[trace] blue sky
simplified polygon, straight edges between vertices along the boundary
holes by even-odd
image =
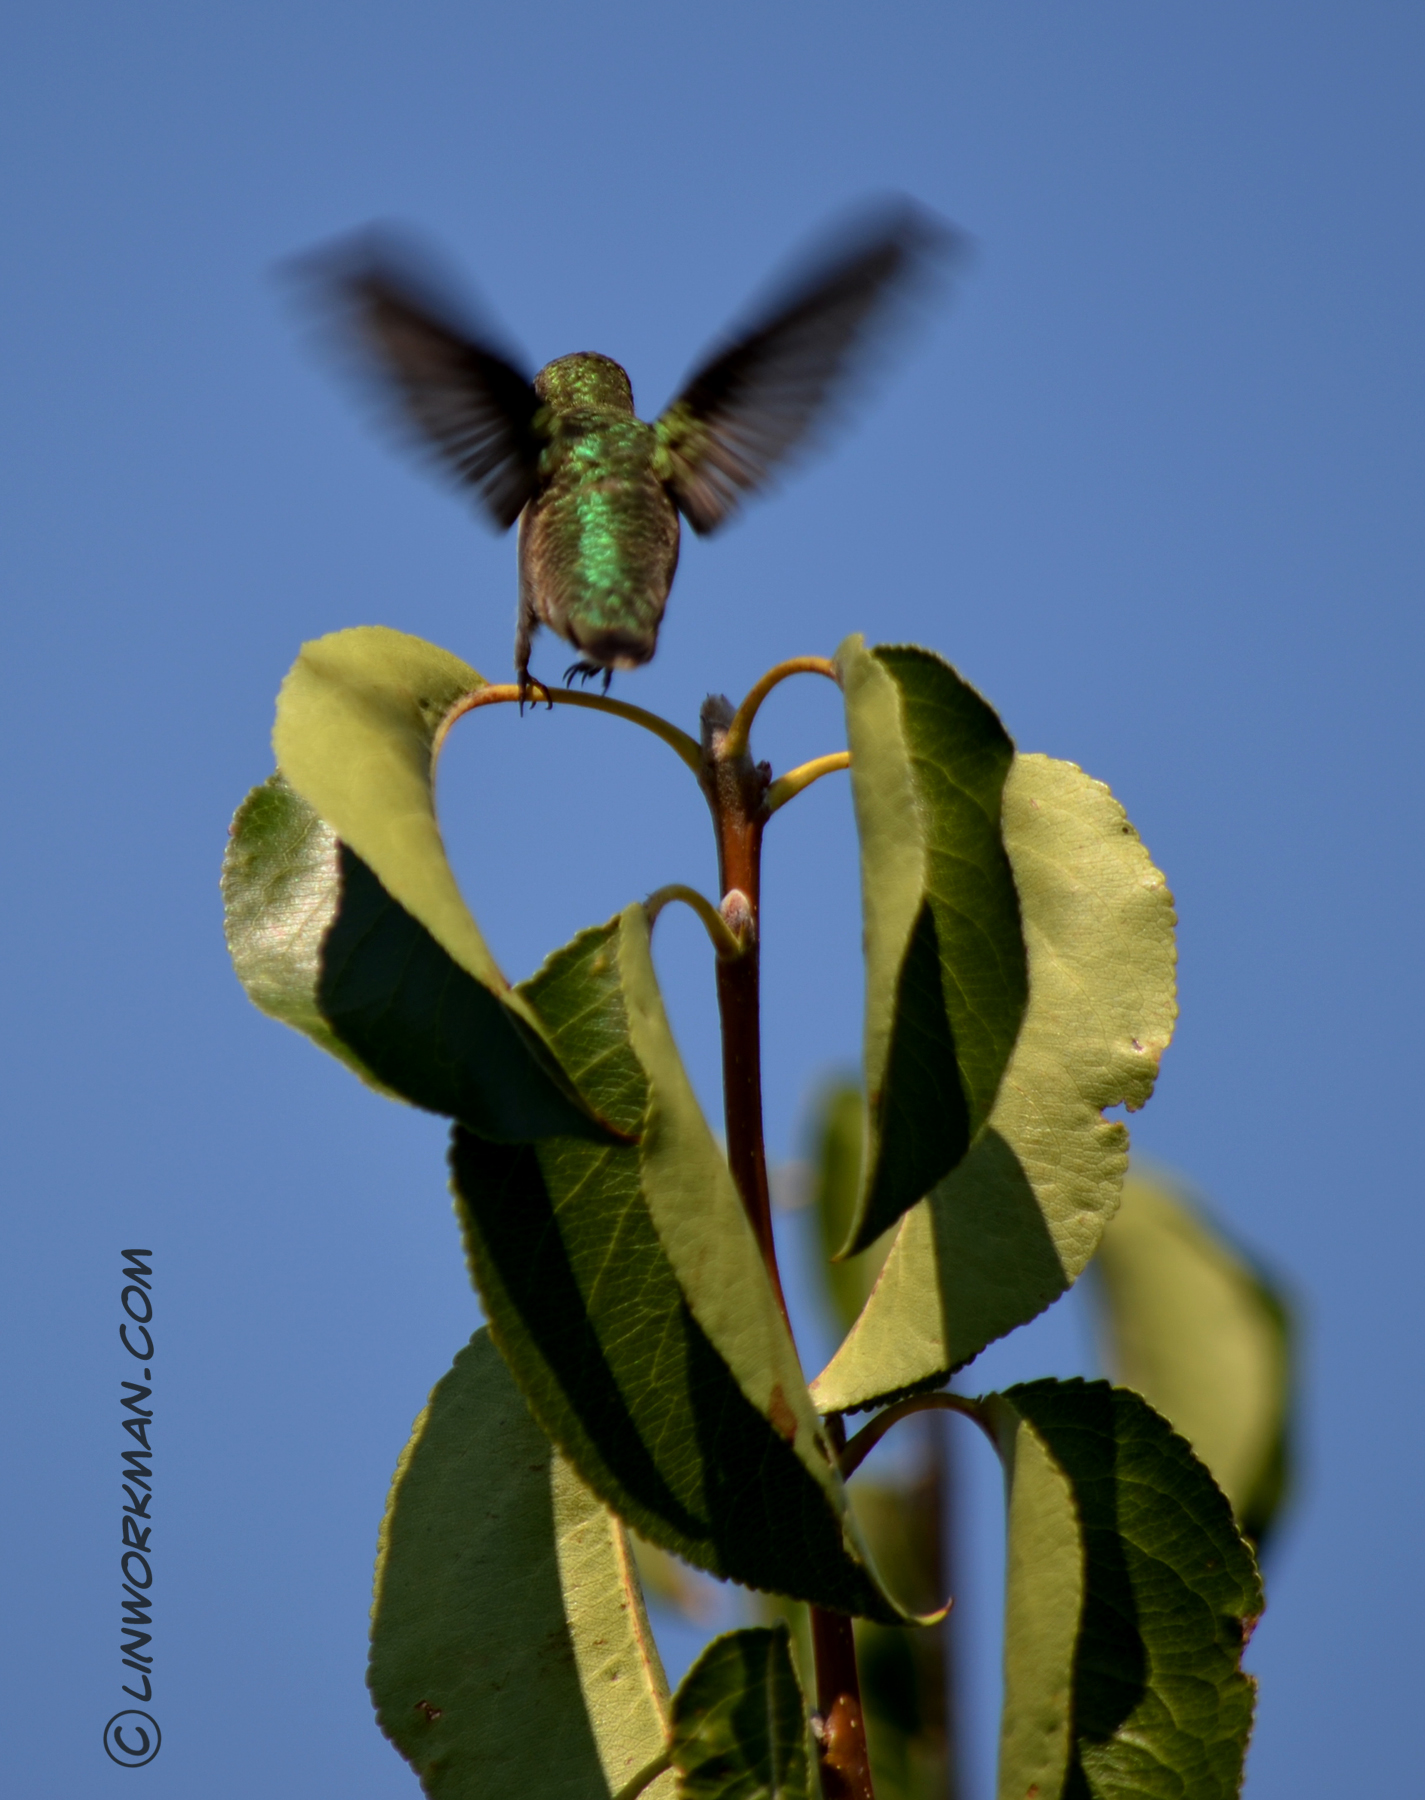
[[[1420,1202],[1411,1019],[1419,1016],[1422,335],[1420,13],[1402,5],[933,5],[523,8],[388,3],[109,8],[56,3],[10,18],[0,81],[3,535],[6,994],[4,1176],[12,1267],[4,1331],[14,1477],[5,1485],[7,1772],[31,1800],[88,1800],[142,1782],[150,1796],[413,1795],[415,1782],[373,1727],[361,1679],[374,1534],[391,1468],[425,1394],[478,1320],[444,1193],[440,1124],[380,1101],[242,999],[223,952],[215,878],[228,816],[268,767],[272,695],[302,640],[350,624],[384,622],[445,643],[493,677],[509,670],[515,553],[379,438],[302,344],[271,274],[281,258],[376,217],[410,221],[464,268],[534,362],[592,347],[625,363],[646,416],[784,256],[839,207],[875,190],[908,190],[974,235],[976,260],[834,448],[716,541],[687,543],[656,662],[617,691],[688,723],[709,688],[736,694],[781,656],[830,652],[848,631],[935,646],[995,702],[1020,745],[1077,760],[1121,797],[1179,898],[1182,1023],[1135,1141],[1190,1175],[1301,1297],[1307,1361],[1304,1488],[1269,1571],[1270,1609],[1251,1651],[1262,1689],[1249,1795],[1411,1791],[1420,1664]],[[473,720],[442,765],[442,816],[474,906],[509,974],[657,884],[712,881],[711,839],[685,773],[653,740],[569,713]],[[769,1131],[778,1156],[794,1155],[813,1082],[858,1054],[855,853],[845,787],[828,780],[779,817],[768,838],[765,933]],[[162,1497],[157,1763],[135,1776],[104,1761],[98,1731],[119,1700],[112,1643],[117,1249],[155,1247]],[[701,1092],[716,1106],[710,968],[696,925],[669,914],[657,950],[675,1024]],[[757,746],[780,769],[840,744],[835,693],[807,681],[768,704]],[[1074,1300],[986,1358],[985,1383],[1091,1366]],[[973,1474],[969,1614],[993,1591],[993,1470]],[[989,1676],[971,1679],[983,1800]]]

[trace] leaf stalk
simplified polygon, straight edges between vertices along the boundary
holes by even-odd
[[[830,659],[811,656],[791,658],[776,665],[760,678],[747,695],[728,724],[724,740],[724,754],[731,759],[747,755],[752,723],[763,702],[773,689],[788,677],[801,673],[817,673],[839,683],[838,666]]]
[[[748,946],[746,941],[719,910],[698,891],[684,884],[672,883],[661,887],[648,897],[644,904],[651,928],[667,904],[680,902],[690,907],[702,922],[720,959],[734,959],[743,955]]]
[[[978,1402],[967,1397],[945,1392],[933,1392],[913,1396],[884,1409],[846,1443],[839,1456],[839,1467],[843,1478],[849,1478],[892,1427],[905,1418],[919,1412],[934,1410],[953,1411],[974,1421],[988,1437],[998,1452],[999,1446],[997,1436],[985,1410]]]
[[[851,766],[851,752],[841,751],[813,759],[789,771],[772,782],[767,791],[765,806],[769,816],[822,776],[847,769]]]
[[[702,774],[702,758],[699,745],[691,736],[660,716],[640,707],[599,695],[544,688],[541,683],[541,698],[551,706],[563,705],[603,712],[640,726],[670,746],[696,776]],[[514,684],[488,684],[469,693],[446,715],[436,733],[432,748],[433,759],[438,757],[448,733],[458,719],[485,705],[527,701],[531,697]]]

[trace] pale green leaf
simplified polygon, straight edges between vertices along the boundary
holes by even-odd
[[[508,987],[465,903],[446,858],[434,804],[434,752],[441,729],[459,701],[486,684],[477,671],[453,655],[418,638],[384,627],[363,627],[334,633],[305,645],[282,685],[272,739],[278,766],[294,788],[376,876],[388,894],[429,932],[453,960],[491,990]]]
[[[381,1089],[504,1141],[527,1141],[560,1130],[607,1138],[558,1065],[535,1018],[496,969],[446,863],[434,810],[433,759],[441,729],[460,699],[483,684],[476,672],[433,646],[392,631],[369,628],[335,634],[306,647],[283,687],[275,735],[281,770],[247,800],[234,821],[223,881],[229,946],[240,978],[258,1006],[302,1030]]]
[[[1072,1704],[1074,1663],[1084,1599],[1084,1557],[1078,1514],[1069,1480],[1028,1421],[994,1396],[987,1404],[994,1418],[1007,1477],[1006,1589],[1003,1652],[1004,1694],[999,1747],[998,1800],[1054,1800],[1063,1792],[1072,1746]]]
[[[1270,1526],[1287,1484],[1292,1371],[1289,1315],[1280,1294],[1167,1179],[1134,1171],[1125,1184],[1121,1207],[1105,1235],[1095,1265],[1105,1303],[1107,1360],[1115,1379],[1139,1392],[1191,1443],[1231,1501],[1246,1534],[1259,1542]]]
[[[866,965],[865,1047],[867,1147],[861,1193],[844,1252],[863,1250],[962,1160],[990,1113],[1025,1011],[1026,966],[1015,887],[1001,834],[1001,797],[1014,749],[994,711],[940,658],[920,648],[883,646],[867,650],[860,638],[850,638],[836,656],[844,691],[853,795],[860,841]]]
[[[540,1432],[486,1331],[481,1330],[434,1390],[397,1468],[382,1530],[377,1566],[369,1681],[379,1722],[436,1800],[609,1800],[666,1753],[668,1690],[644,1612],[625,1529],[588,1491]],[[644,1789],[650,1800],[671,1800],[671,1773]]]
[[[1233,1800],[1239,1791],[1254,1705],[1254,1683],[1239,1667],[1244,1643],[1264,1604],[1255,1562],[1221,1491],[1187,1444],[1138,1394],[1078,1380],[1034,1382],[988,1401],[1001,1443],[1012,1455],[1005,1715],[999,1800],[1057,1800],[1060,1794],[1100,1800]]]
[[[741,1629],[714,1640],[695,1662],[673,1698],[670,1753],[677,1776],[677,1800],[811,1800],[812,1779],[806,1708],[792,1661],[786,1626]]]
[[[1127,1160],[1127,1129],[1102,1117],[1105,1107],[1146,1103],[1175,1019],[1173,899],[1110,791],[1070,764],[1027,754],[1016,758],[1004,794],[1004,835],[1020,897],[1030,972],[1030,999],[1019,1038],[989,1122],[965,1161],[904,1220],[866,1309],[812,1390],[821,1411],[852,1409],[915,1387],[937,1385],[992,1341],[1033,1317],[1066,1290],[1085,1268],[1117,1203]]]
[[[453,1185],[475,1279],[495,1335],[542,1425],[595,1491],[644,1537],[712,1573],[856,1613],[899,1619],[869,1569],[821,1421],[811,1404],[792,1342],[726,1165],[695,1100],[668,1027],[652,970],[646,915],[637,905],[554,955],[523,991],[579,1087],[617,1128],[642,1134],[636,1146],[605,1147],[561,1137],[511,1149],[456,1132],[452,1154]]]

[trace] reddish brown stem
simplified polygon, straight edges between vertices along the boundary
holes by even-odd
[[[746,946],[743,956],[717,963],[717,988],[722,1038],[725,1121],[729,1166],[761,1250],[779,1305],[786,1316],[773,1238],[763,1128],[760,1060],[760,958],[757,938],[760,891],[760,855],[769,772],[765,765],[754,765],[748,751],[728,758],[720,754],[733,713],[728,701],[719,696],[709,696],[702,713],[702,783],[712,812],[718,847],[721,912]]]
[[[736,715],[721,696],[708,698],[702,713],[702,781],[717,835],[722,914],[747,947],[738,959],[717,961],[717,986],[722,1037],[725,1119],[729,1165],[762,1253],[777,1300],[787,1317],[773,1238],[763,1127],[760,1058],[759,944],[760,856],[770,772],[766,764],[754,764],[744,743],[726,755],[728,731]],[[817,1691],[819,1770],[824,1800],[874,1800],[851,1618],[813,1606],[810,1610]],[[845,1441],[838,1417],[827,1423],[838,1454]]]
[[[810,1616],[817,1689],[818,1741],[823,1800],[874,1800],[852,1618],[812,1606]],[[838,1456],[845,1446],[845,1433],[839,1414],[827,1419],[828,1435]]]

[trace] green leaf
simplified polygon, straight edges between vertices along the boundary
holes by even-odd
[[[861,1318],[811,1390],[821,1411],[851,1410],[918,1387],[938,1385],[992,1341],[1033,1317],[1067,1289],[1087,1264],[1117,1203],[1127,1160],[1127,1129],[1103,1118],[1103,1109],[1122,1103],[1135,1110],[1149,1098],[1175,1016],[1172,898],[1126,816],[1107,788],[1068,763],[1026,754],[1016,758],[1004,791],[1004,835],[1021,901],[1030,973],[1030,999],[1018,1041],[987,1127],[963,1163],[906,1217]]]
[[[693,1665],[672,1700],[671,1757],[677,1773],[677,1800],[810,1800],[812,1780],[806,1709],[791,1657],[786,1626],[746,1628],[715,1639]]]
[[[666,1683],[646,1619],[625,1531],[554,1452],[532,1417],[486,1331],[481,1330],[434,1390],[397,1468],[382,1528],[376,1575],[369,1682],[380,1726],[418,1773],[425,1793],[446,1800],[605,1800],[665,1755],[668,1712]],[[671,1774],[645,1789],[651,1800],[671,1800]]]
[[[1030,1423],[1004,1403],[991,1400],[1007,1477],[1006,1593],[1003,1654],[1004,1692],[999,1749],[998,1800],[1054,1800],[1062,1793],[1072,1750],[1072,1706],[1074,1663],[1084,1599],[1084,1550],[1072,1485]]]
[[[822,1249],[827,1259],[822,1270],[829,1296],[844,1329],[849,1328],[864,1306],[893,1238],[888,1231],[864,1251],[835,1261],[840,1247],[846,1243],[859,1196],[864,1137],[864,1102],[860,1088],[852,1083],[829,1084],[818,1099],[813,1118],[811,1156],[813,1192]]]
[[[266,1013],[298,1029],[380,1091],[397,1098],[328,1023],[319,1003],[324,948],[340,899],[339,844],[334,832],[294,792],[279,773],[251,792],[233,819],[222,871],[226,939],[236,972],[251,1001]]]
[[[1011,1470],[1006,1687],[999,1800],[1079,1794],[1097,1800],[1227,1800],[1239,1792],[1254,1703],[1254,1682],[1240,1670],[1241,1649],[1264,1604],[1256,1566],[1224,1496],[1188,1446],[1139,1396],[1104,1382],[1033,1382],[986,1401]]]
[[[792,1343],[725,1162],[695,1101],[669,1030],[652,969],[646,913],[636,905],[608,925],[585,932],[552,958],[523,989],[565,1065],[602,1114],[627,1133],[642,1129],[637,1146],[603,1147],[561,1137],[518,1148],[497,1146],[457,1130],[452,1149],[453,1184],[472,1269],[493,1332],[541,1424],[599,1496],[646,1539],[719,1576],[893,1622],[904,1616],[881,1592],[868,1566],[821,1421],[811,1405]]]
[[[477,671],[449,653],[420,639],[381,626],[340,631],[305,645],[282,685],[272,739],[278,765],[294,789],[375,874],[388,894],[425,928],[457,963],[486,987],[500,992],[508,987],[466,906],[446,858],[435,812],[433,784],[435,748],[445,722],[462,699],[487,684]]]
[[[1197,1208],[1168,1179],[1133,1173],[1125,1184],[1121,1208],[1107,1231],[1094,1266],[1105,1303],[1108,1361],[1115,1379],[1141,1393],[1191,1443],[1227,1495],[1247,1536],[1260,1543],[1271,1526],[1288,1486],[1292,1385],[1291,1320],[1282,1294],[1217,1231],[1210,1228]]]
[[[250,795],[234,821],[223,877],[229,945],[239,977],[258,1006],[304,1032],[380,1089],[503,1141],[527,1141],[559,1131],[609,1137],[580,1099],[549,1048],[537,1020],[499,974],[454,884],[436,825],[432,786],[433,745],[452,707],[482,680],[472,669],[417,639],[373,628],[337,634],[306,647],[283,688],[276,737],[282,771]]]
[[[942,659],[920,648],[880,646],[868,651],[860,638],[850,638],[836,656],[844,691],[853,793],[860,840],[867,976],[865,1035],[867,1152],[862,1191],[844,1253],[862,1250],[961,1162],[991,1111],[1025,1011],[1026,965],[1015,886],[1001,836],[1001,797],[1014,749],[994,711]]]

